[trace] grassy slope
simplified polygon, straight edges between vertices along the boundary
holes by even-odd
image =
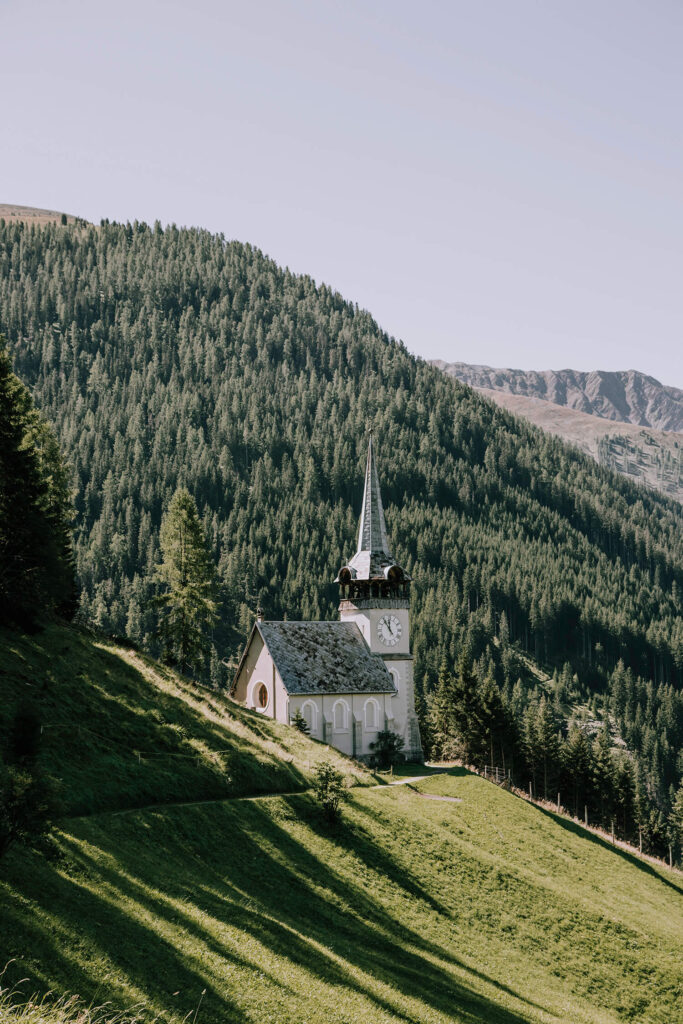
[[[40,706],[44,729],[43,764],[48,771],[63,782],[62,796],[66,813],[75,814],[160,803],[197,800],[304,789],[310,785],[310,769],[324,750],[290,729],[241,708],[207,689],[192,686],[146,657],[75,630],[53,625],[35,637],[0,631],[0,738],[12,708],[25,699]],[[367,781],[367,774],[340,756],[332,754],[351,782]]]
[[[424,794],[458,796],[460,803],[424,799],[411,788],[352,788],[341,827],[330,833],[307,793],[181,806],[158,806],[74,817],[61,823],[52,858],[14,850],[0,865],[0,963],[18,957],[9,973],[29,976],[34,987],[67,990],[122,1007],[144,1000],[150,1012],[181,1019],[201,1002],[198,1024],[229,1021],[326,1022],[515,1022],[540,1020],[674,1022],[682,949],[680,876],[643,864],[481,780],[462,772],[417,783]],[[258,774],[242,776],[262,789],[269,773],[275,789],[306,785],[306,765],[322,747],[246,713],[230,711],[211,695],[193,696],[184,685],[134,656],[76,633],[55,630],[33,642],[25,638],[12,643],[11,675],[3,656],[2,686],[22,687],[51,671],[50,716],[73,714],[81,701],[81,721],[112,734],[120,717],[122,734],[159,743],[170,729],[150,717],[153,707],[188,730],[182,744],[234,744],[233,763],[260,760]],[[217,784],[211,758],[205,751],[198,758],[176,758],[173,773],[147,759],[136,782],[124,755],[108,772],[123,771],[122,789],[137,804],[155,780],[165,786],[164,799],[186,798],[188,788]],[[81,765],[76,732],[49,750],[53,764],[70,768],[65,789],[75,801],[91,766],[102,783],[108,771],[92,747]],[[115,778],[103,789],[110,808],[122,805]],[[54,644],[63,643],[66,650],[42,663]],[[62,689],[69,706],[58,710]],[[4,656],[8,635],[0,638]]]

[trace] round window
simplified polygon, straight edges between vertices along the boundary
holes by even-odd
[[[268,692],[266,686],[262,682],[257,690],[256,700],[256,704],[259,708],[264,709],[268,706]]]

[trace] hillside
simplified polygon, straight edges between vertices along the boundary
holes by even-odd
[[[42,728],[41,766],[60,782],[60,798],[65,814],[83,814],[160,803],[191,801],[305,789],[310,785],[312,767],[321,753],[298,733],[248,712],[219,694],[191,684],[131,648],[119,646],[80,630],[52,624],[36,637],[0,629],[0,750],[4,745],[6,728],[14,709],[26,701],[40,709]],[[343,767],[350,783],[366,781],[367,773],[332,752],[332,758]]]
[[[333,618],[338,612],[334,575],[354,549],[367,434],[373,428],[393,553],[414,579],[411,630],[423,739],[430,744],[431,714],[440,671],[467,650],[478,678],[491,684],[506,711],[515,750],[541,694],[523,654],[557,672],[558,709],[592,701],[595,715],[612,714],[634,757],[621,765],[629,775],[624,792],[639,793],[639,815],[653,849],[666,850],[665,826],[682,776],[678,753],[683,735],[683,512],[679,504],[634,485],[449,379],[382,332],[370,316],[325,286],[281,268],[252,247],[203,232],[142,224],[28,227],[20,222],[0,226],[0,329],[8,338],[14,366],[54,428],[73,467],[76,506],[75,553],[81,591],[80,620],[155,652],[154,573],[160,558],[158,532],[162,513],[180,483],[195,496],[222,584],[221,615],[203,679],[225,684],[260,603],[268,618]],[[620,798],[626,834],[637,834],[635,800]],[[522,785],[528,766],[516,755]],[[553,732],[570,724],[559,715]]]
[[[576,446],[600,463],[625,475],[636,482],[647,485],[679,501],[683,501],[683,433],[656,430],[627,423],[617,423],[539,398],[479,387],[478,393],[518,416],[522,416],[536,426]]]
[[[305,787],[309,767],[325,748],[187,684],[133,652],[57,625],[35,638],[3,633],[0,716],[30,691],[42,701],[46,725],[60,726],[73,714],[75,726],[55,742],[46,728],[46,762],[65,776],[65,797],[73,816],[61,821],[49,856],[14,849],[0,863],[0,960],[11,962],[4,984],[25,977],[24,991],[74,992],[117,1010],[141,1003],[144,1020],[195,1018],[203,1024],[237,1021],[324,1024],[408,1022],[514,1024],[530,1021],[669,1023],[675,1019],[683,946],[680,874],[646,864],[462,770],[404,787],[352,788],[339,826],[329,831]],[[245,774],[231,796],[261,791],[262,798],[205,801],[213,788],[232,789],[217,760],[226,747]],[[174,754],[173,771],[160,767]],[[144,750],[139,766],[132,746]]]
[[[677,388],[663,385],[656,379],[634,370],[617,372],[603,371],[582,372],[573,370],[525,371],[434,360],[432,364],[471,386],[539,399],[605,419],[666,431],[683,431],[683,391]]]
[[[0,218],[8,222],[20,221],[35,225],[56,224],[62,223],[62,218],[66,218],[66,224],[85,223],[82,219],[74,216],[56,211],[5,203],[0,203]]]

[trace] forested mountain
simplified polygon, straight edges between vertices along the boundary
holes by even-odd
[[[374,429],[389,529],[397,557],[414,579],[413,636],[418,688],[428,697],[434,693],[442,664],[452,665],[466,648],[479,678],[490,678],[521,717],[529,698],[522,651],[558,670],[558,716],[569,690],[577,700],[614,687],[609,677],[619,676],[613,725],[628,730],[654,802],[665,813],[681,776],[677,756],[683,732],[683,515],[680,505],[635,486],[454,382],[383,333],[371,317],[326,287],[282,269],[253,248],[198,230],[112,224],[38,227],[0,221],[0,328],[9,339],[15,366],[52,422],[74,468],[77,568],[82,590],[81,615],[96,626],[153,647],[152,577],[160,559],[158,534],[162,513],[179,484],[197,499],[224,590],[210,674],[226,678],[219,660],[234,658],[260,602],[268,617],[335,617],[335,572],[354,550],[368,430]]]
[[[635,370],[582,372],[569,369],[540,371],[526,371],[517,369],[492,367],[434,360],[433,363],[446,372],[472,386],[545,400],[555,404],[610,420],[663,430],[683,431],[683,391],[675,387],[663,385],[654,378]]]
[[[517,416],[522,416],[533,424],[577,447],[603,465],[613,469],[638,483],[645,484],[683,503],[683,432],[666,431],[605,419],[539,398],[487,388],[477,387],[478,393]]]

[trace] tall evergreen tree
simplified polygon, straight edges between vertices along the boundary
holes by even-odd
[[[180,668],[182,672],[202,669],[211,648],[210,632],[217,619],[217,576],[215,567],[211,561],[195,501],[186,489],[180,488],[176,492],[162,520],[160,539],[162,562],[157,570],[156,578],[166,590],[154,599],[160,613],[159,635],[162,643],[164,659]]]
[[[470,762],[474,760],[481,746],[481,737],[480,724],[478,716],[479,706],[478,681],[473,669],[468,648],[463,646],[458,660],[454,677],[454,706],[453,721],[456,739],[463,759]]]
[[[562,752],[563,769],[562,774],[562,784],[565,791],[570,798],[574,815],[578,817],[588,800],[588,796],[592,782],[592,751],[590,743],[585,733],[575,722],[570,728],[568,736]]]
[[[35,409],[29,392],[13,373],[7,351],[0,336],[0,621],[26,623],[54,610],[71,615],[75,609],[75,587],[70,528],[71,512],[67,479],[58,446],[50,430]]]
[[[611,748],[611,738],[608,726],[606,724],[600,731],[593,744],[593,781],[596,805],[602,824],[606,825],[610,824],[614,801],[616,776],[614,761]]]
[[[454,755],[455,715],[455,680],[446,660],[443,659],[439,670],[437,686],[430,703],[430,734],[432,745],[432,756],[444,758]]]

